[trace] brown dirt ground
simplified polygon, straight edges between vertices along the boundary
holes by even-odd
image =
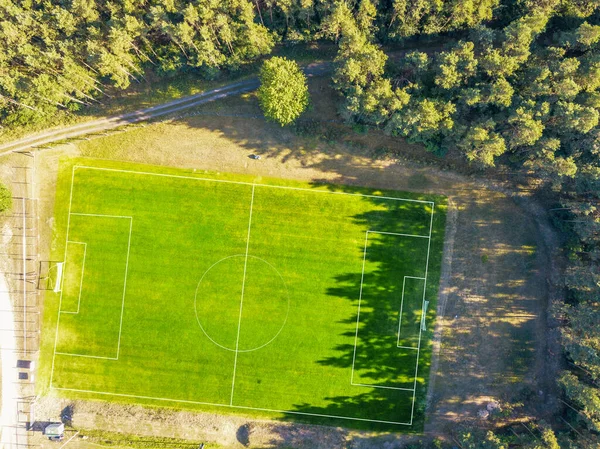
[[[84,142],[65,145],[39,154],[38,163],[40,182],[42,242],[49,248],[52,224],[53,194],[58,158],[62,154],[81,155],[197,169],[316,181],[442,194],[449,196],[452,207],[448,222],[436,335],[440,337],[431,376],[426,434],[448,436],[457,421],[477,420],[477,412],[490,400],[527,403],[518,416],[525,416],[535,408],[549,413],[556,407],[552,379],[559,355],[552,340],[548,343],[549,322],[546,315],[548,304],[558,292],[555,287],[557,241],[544,212],[529,190],[510,191],[500,183],[442,171],[429,166],[436,161],[418,147],[372,132],[366,135],[351,134],[346,128],[335,138],[343,144],[312,137],[300,138],[292,132],[259,119],[252,95],[213,104],[190,116]],[[318,447],[341,448],[400,447],[407,438],[396,434],[373,434],[336,428],[293,424],[211,414],[164,410],[87,401],[76,401],[73,425],[82,428],[108,427],[112,430],[149,436],[156,435],[178,437],[217,443],[224,447],[280,448],[287,447],[309,448]],[[309,116],[320,119],[335,116],[331,101],[334,95],[325,85],[312,82],[311,89],[319,98]],[[42,398],[38,412],[39,417],[55,418],[69,402]],[[403,154],[419,156],[420,163],[406,161]],[[253,152],[264,156],[258,161],[247,158]],[[240,429],[246,429],[247,441],[240,442]],[[386,153],[397,153],[395,158],[384,157]],[[234,109],[238,117],[225,115]],[[331,122],[326,128],[341,126]]]

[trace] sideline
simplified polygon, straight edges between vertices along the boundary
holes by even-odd
[[[13,312],[6,281],[3,273],[0,273],[0,336],[1,382],[2,387],[1,396],[0,433],[0,446],[4,449],[16,448],[18,443],[17,439],[18,425],[18,409],[17,402],[18,398],[17,383],[17,362],[14,350],[17,346],[15,334],[15,325]]]

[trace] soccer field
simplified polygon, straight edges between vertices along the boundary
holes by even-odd
[[[48,291],[45,300],[41,364],[42,392],[73,398],[91,398],[264,416],[293,418],[325,424],[373,428],[383,425],[409,431],[422,428],[443,243],[446,203],[443,197],[340,186],[303,184],[294,181],[256,179],[248,176],[204,173],[85,159],[63,161],[57,192],[53,259],[62,269],[56,292]]]

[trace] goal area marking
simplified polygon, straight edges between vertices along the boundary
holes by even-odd
[[[351,380],[351,385],[373,388],[391,389],[412,392],[412,403],[410,421],[405,422],[306,412],[290,410],[285,410],[237,405],[233,404],[235,381],[235,361],[230,400],[225,403],[218,403],[110,392],[83,389],[59,387],[53,384],[56,355],[117,361],[119,359],[122,330],[131,239],[133,217],[116,215],[94,214],[71,212],[73,197],[75,170],[95,170],[129,174],[220,183],[230,184],[245,185],[252,187],[252,195],[248,228],[246,255],[247,258],[252,218],[252,205],[255,187],[262,187],[324,194],[343,195],[384,200],[420,203],[431,207],[429,230],[429,235],[408,234],[370,230],[366,231],[361,281],[357,313],[357,320],[351,376],[353,380],[360,315],[360,304],[362,295],[367,243],[369,234],[380,234],[422,239],[428,239],[427,259],[424,279],[423,300],[425,301],[428,263],[435,203],[431,201],[334,191],[236,181],[189,176],[98,167],[82,165],[74,165],[72,169],[66,237],[67,245],[69,241],[69,235],[71,216],[109,217],[114,218],[125,218],[130,220],[129,234],[119,328],[116,357],[105,357],[72,353],[57,352],[57,346],[59,335],[60,315],[64,313],[76,313],[69,311],[61,311],[62,301],[62,287],[60,294],[54,346],[49,387],[54,390],[147,400],[188,404],[202,405],[297,415],[329,418],[356,421],[409,426],[413,425],[416,394],[416,389],[421,341],[421,333],[424,326],[420,326],[418,348],[406,347],[417,351],[417,355],[413,387],[409,388],[393,387],[355,383]],[[240,323],[238,319],[238,339],[236,343],[236,359],[238,351]],[[77,312],[81,298],[81,288],[80,288]],[[240,301],[240,317],[241,315],[243,295]],[[63,263],[66,270],[66,246],[65,249],[65,259]],[[71,242],[84,244],[86,242]],[[82,284],[84,266],[82,269]],[[63,283],[65,276],[63,272]]]
[[[53,290],[56,292],[60,291],[62,296],[63,289],[64,285],[64,277],[66,277],[67,264],[68,244],[75,244],[84,245],[84,249],[82,265],[81,269],[79,289],[77,305],[76,311],[59,310],[59,313],[74,314],[78,314],[80,309],[81,298],[85,269],[85,265],[87,250],[87,243],[83,242],[73,241],[67,241],[67,246],[65,250],[65,257],[64,262],[61,263],[61,268],[60,272],[62,277],[59,290]]]
[[[401,337],[402,318],[404,302],[406,279],[413,279],[426,281],[424,277],[408,276],[404,276],[403,279],[401,301],[398,324],[398,329],[397,348],[408,349],[417,349],[416,347],[410,346],[404,346],[400,344]],[[424,319],[423,310],[421,310],[421,316],[420,325],[423,325]]]

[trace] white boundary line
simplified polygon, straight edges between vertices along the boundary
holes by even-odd
[[[423,304],[425,300],[427,287],[427,280],[429,259],[430,251],[432,230],[435,207],[431,206],[431,211],[429,233],[429,237],[427,255],[426,265],[425,270],[425,275],[422,304],[421,309],[423,308]],[[414,417],[414,412],[416,397],[416,386],[417,382],[419,361],[421,344],[422,328],[421,325],[419,332],[419,337],[417,351],[417,360],[415,369],[414,388],[413,399],[410,424],[412,424]]]
[[[57,322],[56,327],[55,338],[51,370],[51,374],[50,378],[49,387],[52,388],[53,376],[55,364],[56,352],[56,348],[59,334],[59,330],[60,318],[61,314],[60,312],[62,305],[62,287],[61,292],[59,296],[59,302]],[[73,192],[74,185],[75,167],[72,167],[72,174],[70,190],[69,205],[67,221],[66,237],[64,241],[69,242],[69,235],[70,225],[71,211]],[[67,248],[65,243],[65,253]],[[65,258],[66,260],[66,253]]]
[[[187,179],[199,181],[205,181],[243,185],[275,188],[304,191],[316,193],[324,193],[344,195],[381,199],[412,202],[435,205],[433,201],[418,200],[413,199],[389,197],[376,195],[372,195],[324,190],[319,190],[295,187],[264,184],[248,182],[223,180],[190,176],[177,175],[129,170],[117,169],[79,165],[75,165],[73,168],[118,172],[135,174],[152,176],[176,178],[179,179]]]
[[[408,348],[416,350],[418,348],[414,347],[404,346],[400,345],[400,339],[402,319],[403,308],[403,304],[405,291],[405,284],[407,278],[412,279],[425,280],[425,277],[405,276],[404,275],[402,288],[401,303],[399,317],[397,345],[398,348],[403,348],[407,349]],[[422,315],[420,322],[420,326],[423,320],[423,316]]]
[[[401,234],[373,231],[366,231],[358,311],[352,369],[352,379],[356,352],[356,344],[358,336],[358,331],[364,274],[364,268],[366,260],[366,251],[369,232],[420,238],[429,238],[427,261],[428,264],[434,208],[436,203],[429,201],[352,193],[282,186],[196,177],[127,170],[105,168],[80,165],[75,165],[72,169],[72,173],[69,204],[69,212],[67,224],[66,240],[68,241],[71,215],[79,215],[98,216],[95,214],[71,213],[72,200],[73,194],[75,169],[79,168],[86,169],[118,172],[183,179],[246,185],[252,185],[253,189],[257,186],[321,193],[337,194],[370,198],[430,204],[432,209],[431,216],[429,237],[420,235]],[[56,354],[62,354],[55,352],[58,338],[62,297],[62,290],[59,302],[59,310],[56,328],[50,380],[49,387],[55,390],[76,392],[142,399],[224,407],[288,414],[331,418],[347,420],[410,426],[413,421],[416,392],[416,375],[413,389],[401,389],[404,390],[413,391],[413,402],[410,422],[402,422],[323,414],[235,405],[230,405],[206,402],[155,397],[78,389],[57,387],[53,386],[53,378]],[[127,275],[132,226],[132,217],[103,215],[109,217],[131,219],[126,270]],[[117,359],[119,354],[125,292],[124,288],[119,337],[119,347],[117,353]],[[74,354],[64,354],[67,355],[92,358],[103,358],[95,356],[86,356]],[[400,389],[400,388],[368,385],[367,387]],[[416,373],[418,369],[418,356]]]
[[[83,242],[67,241],[67,248],[65,252],[64,274],[61,280],[61,293],[64,286],[64,279],[66,275],[66,255],[68,252],[68,247],[69,243],[75,244],[79,244],[84,245],[84,252],[81,272],[80,285],[78,299],[77,308],[75,312],[71,311],[67,311],[59,310],[59,313],[74,314],[79,314],[82,290],[83,281],[85,269],[85,264],[87,249],[87,243]]]
[[[56,351],[55,354],[64,356],[79,357],[96,359],[111,360],[115,361],[118,360],[118,357],[107,357],[103,356],[87,355],[75,353],[60,352]]]
[[[411,425],[411,423],[391,421],[333,415],[284,410],[234,405],[195,401],[179,399],[175,399],[155,397],[138,395],[115,393],[78,389],[53,387],[54,390],[78,392],[79,393],[95,394],[122,397],[150,400],[202,405],[221,407],[238,408],[238,409],[262,411],[277,413],[289,414],[320,417],[331,418],[355,421],[400,425]]]
[[[240,303],[236,344],[233,372],[231,393],[230,400],[230,406],[233,405],[233,400],[235,384],[235,380],[237,365],[237,361],[239,350],[239,344],[241,324],[242,317],[243,303],[247,266],[248,256],[252,219],[253,205],[254,201],[255,187],[253,186],[250,206],[248,227],[247,232],[246,250],[245,254],[243,274]]]
[[[132,219],[132,217],[130,216],[114,215],[104,214],[100,214],[82,213],[70,212],[71,215],[80,216],[100,217],[109,218],[123,218]]]
[[[394,387],[379,385],[366,384],[358,383],[354,383],[351,385],[355,386],[359,386],[373,388],[377,388],[394,390],[409,391],[413,391],[413,389],[411,388]]]
[[[398,233],[388,232],[378,231],[368,230],[367,233],[379,234],[388,235],[401,236],[408,237],[425,238],[429,238],[429,236],[425,235],[408,234]]]

